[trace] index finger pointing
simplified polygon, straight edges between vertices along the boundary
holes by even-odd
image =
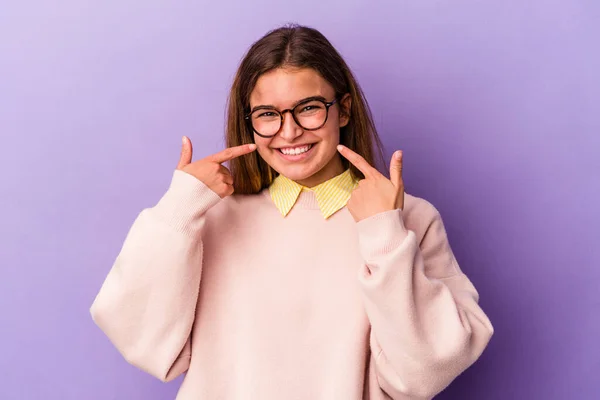
[[[256,144],[247,144],[244,145],[227,148],[217,153],[207,157],[211,161],[219,163],[222,163],[252,152],[256,149]]]
[[[369,178],[374,176],[378,171],[374,168],[361,156],[350,149],[342,145],[338,145],[337,148],[342,155],[344,157],[364,174],[365,178]]]

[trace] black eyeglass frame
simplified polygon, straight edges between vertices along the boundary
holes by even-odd
[[[259,136],[265,138],[272,138],[278,134],[283,126],[284,118],[284,113],[290,112],[296,124],[305,130],[310,131],[318,130],[324,126],[328,119],[329,108],[333,105],[337,103],[338,99],[336,98],[329,102],[327,102],[321,97],[311,97],[303,100],[292,108],[285,109],[281,111],[271,107],[262,107],[254,109],[245,115],[244,118],[248,123],[251,130]],[[295,114],[295,109],[314,101],[318,101],[324,104],[326,111],[326,116],[324,122],[319,126],[315,128],[305,128],[298,120]],[[268,110],[277,112],[280,117],[280,127],[273,135],[265,135],[258,132],[254,127],[252,123],[251,116],[255,111]]]

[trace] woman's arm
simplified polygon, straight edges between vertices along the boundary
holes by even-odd
[[[359,278],[364,295],[364,303],[371,325],[371,349],[376,361],[375,367],[381,389],[394,399],[429,399],[444,389],[461,373],[476,361],[487,345],[493,333],[493,328],[488,318],[478,304],[478,293],[466,275],[462,273],[451,250],[440,214],[431,204],[419,198],[413,209],[403,211],[399,209],[378,214],[357,223],[360,250],[365,262],[359,273]],[[418,221],[418,232],[407,230],[403,219],[406,212]]]
[[[205,212],[220,200],[219,196],[196,178],[180,170],[176,170],[169,189],[155,207],[143,210],[136,219],[128,234],[115,262],[90,309],[93,320],[104,332],[128,362],[164,381],[170,381],[185,371],[189,366],[191,352],[190,335],[194,319],[201,277],[203,249],[201,239]]]

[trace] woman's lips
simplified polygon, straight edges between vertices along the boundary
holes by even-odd
[[[316,145],[317,144],[310,144],[310,148],[306,151],[302,153],[298,154],[285,154],[280,150],[282,149],[276,149],[276,152],[284,159],[288,161],[294,162],[301,161],[305,159],[311,155]],[[304,146],[295,146],[294,148],[302,147],[306,147]],[[289,146],[288,148],[285,149],[289,149]]]

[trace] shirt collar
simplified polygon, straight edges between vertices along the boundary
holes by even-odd
[[[282,175],[277,176],[269,187],[269,193],[274,203],[284,217],[290,212],[296,202],[302,191],[310,191],[314,192],[320,210],[324,218],[327,219],[346,205],[350,197],[352,192],[356,187],[358,182],[349,169],[341,174],[312,188],[305,187],[289,179]]]

